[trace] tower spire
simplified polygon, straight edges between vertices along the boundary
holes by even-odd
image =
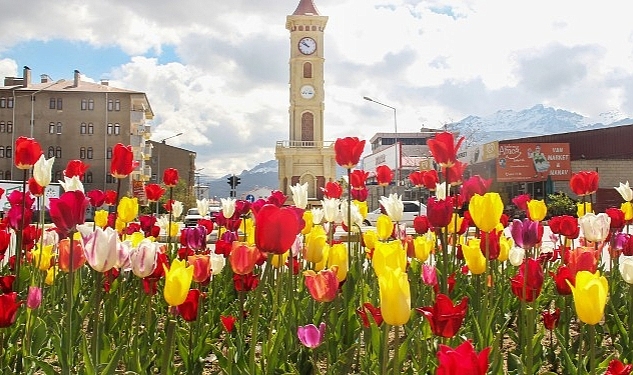
[[[296,9],[293,14],[294,15],[319,15],[319,13],[313,1],[314,0],[300,0],[300,1]]]

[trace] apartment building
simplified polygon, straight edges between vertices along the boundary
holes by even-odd
[[[155,117],[145,93],[112,87],[105,80],[98,83],[82,81],[80,72],[75,70],[73,80],[53,80],[47,75],[42,75],[39,83],[32,82],[31,70],[25,66],[22,77],[5,77],[4,85],[0,87],[0,180],[22,180],[23,174],[14,166],[13,151],[15,140],[20,136],[29,136],[38,140],[47,158],[56,157],[53,169],[53,182],[62,179],[63,170],[69,160],[80,159],[91,166],[84,178],[85,189],[116,189],[116,180],[108,173],[113,146],[118,143],[132,145],[139,165],[127,181],[122,181],[121,194],[131,193],[152,177],[149,161],[152,155],[152,148],[148,141],[151,133],[148,121]]]

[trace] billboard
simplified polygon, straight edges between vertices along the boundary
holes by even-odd
[[[382,165],[386,165],[393,170],[399,169],[397,168],[403,164],[399,161],[400,157],[398,150],[399,149],[398,145],[392,145],[382,150],[372,154],[364,158],[362,163],[364,171],[370,171],[375,170],[378,166]]]
[[[571,163],[570,158],[569,143],[516,143],[512,144],[499,144],[498,156],[496,166],[497,182],[527,182],[547,180],[548,176],[551,180],[568,180],[571,176]]]
[[[15,190],[22,192],[22,181],[10,181],[4,180],[0,182],[0,188],[4,189],[4,193],[0,198],[0,210],[5,212],[9,210],[10,206],[7,196],[11,194]],[[59,198],[61,191],[61,185],[57,183],[51,183],[45,188],[44,193],[44,205],[48,208],[48,198]],[[37,198],[34,204],[33,209],[38,209],[39,200]]]
[[[472,165],[488,161],[494,159],[498,156],[498,151],[499,149],[497,141],[491,142],[479,145],[462,150],[460,150],[456,156],[458,160],[469,165]]]

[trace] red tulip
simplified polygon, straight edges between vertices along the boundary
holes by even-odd
[[[193,277],[193,281],[198,283],[202,283],[206,282],[210,279],[211,273],[211,269],[210,254],[198,254],[188,256],[188,263],[194,267]]]
[[[522,194],[513,198],[512,201],[517,207],[519,209],[527,212],[528,206],[527,208],[527,203],[531,200],[531,196],[528,194]]]
[[[543,269],[540,263],[536,260],[532,258],[527,258],[519,268],[518,274],[511,278],[511,288],[513,293],[521,300],[528,302],[534,301],[540,294],[544,279]]]
[[[255,266],[261,257],[261,253],[257,247],[243,242],[233,241],[229,257],[229,261],[232,269],[235,274],[244,275],[252,273]]]
[[[435,161],[443,167],[452,167],[457,161],[457,154],[458,150],[465,138],[461,137],[455,142],[453,133],[447,132],[442,132],[435,135],[435,137],[427,140],[427,144]]]
[[[451,167],[446,167],[442,168],[446,180],[449,185],[453,186],[457,186],[461,184],[463,180],[463,175],[467,166],[467,163],[463,163],[458,160],[456,160]]]
[[[22,303],[22,301],[17,301],[17,292],[13,292],[0,295],[0,328],[5,328],[9,327],[15,323],[17,316],[18,309]]]
[[[58,198],[50,198],[50,216],[58,231],[61,235],[66,236],[71,232],[76,231],[76,225],[85,223],[85,212],[89,205],[89,201],[82,191],[69,191],[64,193]]]
[[[104,203],[107,205],[111,206],[116,205],[118,197],[117,192],[113,190],[106,190],[104,194],[105,194]]]
[[[59,265],[59,269],[65,272],[71,272],[71,264],[70,266],[71,254],[72,256],[72,272],[76,271],[84,265],[86,261],[82,244],[81,240],[75,240],[74,239],[72,253],[70,247],[70,239],[66,238],[59,241],[58,246],[59,256],[58,261]]]
[[[4,295],[13,291],[13,283],[15,280],[16,276],[14,275],[6,275],[4,276],[0,276],[0,293],[1,291]]]
[[[579,237],[580,232],[580,228],[578,223],[578,219],[572,216],[566,215],[556,216],[549,221],[550,227],[553,233],[562,235],[569,239],[575,239]]]
[[[15,144],[14,160],[17,168],[23,170],[32,168],[37,161],[43,153],[39,143],[35,139],[21,136],[16,139]]]
[[[618,231],[622,230],[625,224],[625,218],[624,213],[621,209],[612,207],[606,209],[605,212],[611,219],[610,224],[610,229],[613,231]]]
[[[138,161],[134,160],[133,150],[131,145],[126,146],[121,143],[117,143],[113,148],[111,163],[110,168],[110,172],[113,177],[121,179],[126,177],[130,175],[134,169],[138,166]]]
[[[325,184],[325,187],[321,188],[326,198],[334,198],[339,199],[342,195],[342,188],[340,184],[339,183],[330,181]]]
[[[592,273],[596,272],[598,265],[598,259],[600,255],[600,251],[589,247],[577,247],[576,249],[566,252],[563,260],[567,265],[574,276],[580,271],[588,271]]]
[[[488,192],[493,179],[485,179],[478,175],[474,175],[463,183],[461,187],[460,192],[459,199],[460,205],[464,203],[469,201],[476,194],[483,195]]]
[[[557,291],[561,295],[568,295],[572,294],[571,288],[568,283],[568,280],[571,285],[575,285],[575,273],[574,275],[566,265],[562,265],[558,267],[556,274],[550,271],[550,274],[554,279]]]
[[[551,331],[554,330],[558,323],[560,317],[560,313],[561,313],[559,308],[556,308],[553,312],[546,310],[541,313],[543,320],[543,321],[545,328]]]
[[[265,204],[259,211],[256,216],[255,237],[255,243],[259,250],[267,253],[278,254],[282,254],[289,250],[295,241],[302,228],[299,224],[299,221],[295,212],[288,208],[282,208],[269,204]]]
[[[345,138],[340,138],[335,141],[334,148],[336,162],[342,167],[348,169],[352,169],[358,164],[365,147],[365,140],[360,141],[357,137],[347,137]]]
[[[369,176],[369,172],[367,172],[363,170],[356,169],[350,173],[350,179],[349,183],[353,189],[362,189],[366,188],[366,181]]]
[[[237,320],[237,318],[233,316],[226,316],[222,315],[220,316],[221,322],[226,331],[230,333],[234,330],[234,327]]]
[[[480,250],[485,257],[487,251],[489,260],[497,259],[500,253],[500,244],[499,240],[502,233],[501,231],[498,232],[494,230],[490,232],[481,232]]]
[[[38,184],[35,178],[31,177],[28,181],[28,189],[31,194],[36,197],[41,197],[44,193],[44,187]]]
[[[151,202],[155,202],[159,200],[161,198],[165,191],[164,187],[163,189],[159,184],[148,184],[146,185],[145,186],[145,193],[147,197],[147,199]]]
[[[436,187],[439,182],[439,176],[437,171],[433,169],[433,170],[422,171],[422,182],[425,187],[429,190],[431,191],[435,191]]]
[[[488,356],[490,351],[490,347],[485,348],[478,354],[470,341],[466,341],[454,349],[442,344],[439,345],[439,350],[437,354],[439,365],[436,372],[437,375],[485,375],[489,367]]]
[[[408,178],[412,185],[419,188],[423,186],[424,186],[423,179],[423,173],[420,171],[414,171],[409,174]]]
[[[427,216],[423,215],[419,215],[421,216],[416,216],[413,221],[413,226],[417,234],[423,234],[427,233],[430,227],[430,223]]]
[[[178,184],[179,176],[178,170],[174,168],[168,168],[164,170],[163,177],[163,183],[168,187],[173,187],[177,185]]]
[[[88,198],[91,206],[95,208],[100,207],[104,204],[105,200],[105,193],[97,188],[86,193],[86,195]]]
[[[633,364],[628,364],[626,365],[618,359],[612,359],[609,363],[608,367],[604,375],[630,375],[633,370]]]
[[[452,197],[448,197],[444,200],[438,200],[434,197],[430,197],[427,203],[427,216],[430,224],[434,227],[443,227],[447,226],[450,222],[452,218],[453,212],[453,202]]]
[[[573,174],[569,182],[571,190],[578,196],[583,196],[592,194],[598,190],[599,184],[599,174],[595,171],[582,171]]]
[[[234,287],[238,292],[242,291],[246,292],[254,289],[258,286],[259,280],[258,276],[252,273],[243,275],[234,274],[233,279]]]
[[[352,189],[351,192],[352,199],[360,202],[364,202],[367,200],[368,196],[369,193],[367,188],[364,188],[360,189]]]
[[[389,185],[392,181],[394,177],[394,174],[390,167],[386,165],[381,165],[376,168],[376,179],[379,186],[385,186]]]
[[[380,327],[383,322],[383,319],[380,307],[375,307],[370,302],[365,302],[362,307],[356,310],[360,317],[362,321],[364,327],[369,328],[371,324],[368,318],[367,311],[371,314],[373,321],[376,325]]]
[[[85,172],[89,169],[89,165],[80,160],[70,160],[67,165],[65,170],[63,172],[65,176],[70,178],[74,176],[81,178],[84,176]]]
[[[177,306],[178,313],[182,316],[185,321],[191,322],[196,320],[198,316],[198,307],[200,299],[201,292],[197,289],[190,289],[184,302]]]
[[[460,303],[455,306],[449,296],[439,293],[436,298],[435,304],[431,306],[416,308],[417,311],[425,316],[428,320],[432,330],[435,335],[448,338],[454,337],[457,333],[462,324],[467,312],[468,304],[468,297],[463,297]]]

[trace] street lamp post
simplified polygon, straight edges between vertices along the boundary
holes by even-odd
[[[393,110],[395,138],[394,143],[396,146],[396,186],[400,186],[401,173],[400,169],[401,165],[401,151],[400,146],[398,140],[397,115],[397,109],[394,107],[378,101],[371,98],[372,97],[364,96],[363,99],[380,105],[389,108]]]

